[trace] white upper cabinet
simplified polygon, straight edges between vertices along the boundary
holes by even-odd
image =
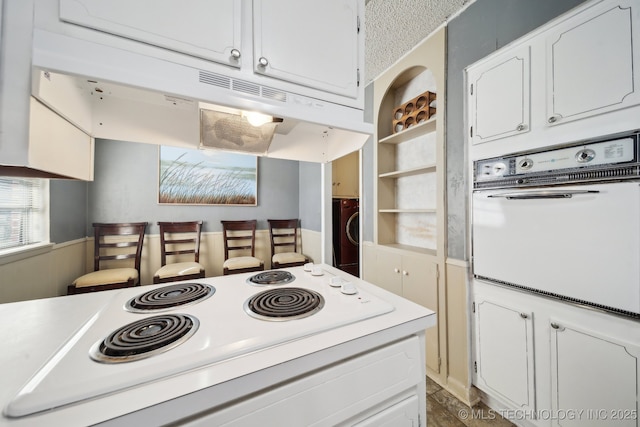
[[[529,84],[530,74],[530,55],[529,46],[525,46],[497,57],[481,69],[469,73],[468,80],[468,91],[470,103],[470,136],[473,144],[485,142],[514,135],[528,130],[530,118],[530,88]]]
[[[546,38],[547,68],[547,121],[549,125],[555,125],[635,105],[640,102],[640,73],[634,73],[634,68],[639,69],[640,63],[637,47],[634,52],[633,33],[638,22],[637,2],[627,1],[618,1],[615,5],[605,4],[577,15],[553,29]]]
[[[302,2],[294,0],[193,0],[186,3],[178,0],[115,0],[106,2],[101,0],[60,0],[59,19],[64,22],[95,30],[170,51],[241,69],[241,79],[256,75],[262,84],[263,76],[335,96],[348,98],[344,105],[363,97],[363,90],[359,87],[360,70],[363,59],[364,32],[360,32],[361,23],[359,16],[362,0],[337,0],[329,2]],[[174,57],[170,61],[194,66],[194,62],[186,58]],[[126,49],[150,53],[143,45],[137,47],[129,43]],[[307,95],[303,90],[292,88],[292,92]],[[109,43],[108,38],[102,38],[100,43]],[[113,40],[114,45],[123,46],[121,42]],[[324,99],[315,92],[313,98]],[[95,33],[91,38],[97,40]],[[154,52],[164,57],[161,52]]]
[[[339,0],[328,2],[301,2],[297,0],[254,0],[254,71],[262,74],[326,91],[355,98],[358,93],[358,42],[359,26],[357,2],[350,0]]]
[[[177,0],[137,0],[133,2],[125,0],[111,0],[107,2],[99,0],[60,0],[60,18],[65,21],[147,43],[153,45],[234,66],[240,66],[241,52],[241,0],[192,0],[187,3]]]
[[[32,169],[44,172],[46,177],[71,178],[92,181],[94,169],[94,139],[42,104],[31,97],[31,103],[29,137],[27,159],[24,165]]]
[[[480,159],[575,142],[629,131],[640,128],[640,6],[636,0],[591,0],[555,19],[467,68],[467,126],[471,160]]]

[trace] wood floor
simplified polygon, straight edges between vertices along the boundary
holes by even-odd
[[[492,410],[481,402],[472,408],[467,406],[447,391],[443,389],[436,383],[427,377],[427,427],[487,427],[491,426],[502,427],[506,427],[515,426],[510,422],[502,417],[498,412]]]

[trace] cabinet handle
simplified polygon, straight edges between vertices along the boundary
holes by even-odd
[[[231,57],[235,59],[239,59],[241,57],[241,53],[237,48],[236,50],[235,48],[230,51]]]
[[[553,123],[557,122],[560,118],[560,116],[559,115],[555,115],[548,118],[548,123]]]
[[[517,131],[524,131],[526,129],[526,125],[522,124],[519,124],[516,128]]]
[[[529,317],[528,314],[524,313],[520,313],[520,317],[524,319],[527,319]]]
[[[259,65],[263,67],[266,67],[269,63],[269,61],[264,57],[260,57],[258,61]]]
[[[563,331],[565,328],[559,325],[558,323],[553,322],[550,324],[552,328],[557,330],[559,331]]]
[[[394,272],[397,273],[401,272],[400,271],[398,268],[394,268]]]
[[[407,276],[410,274],[406,271],[404,269],[402,272],[402,275]]]

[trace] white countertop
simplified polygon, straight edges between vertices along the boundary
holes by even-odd
[[[157,381],[35,415],[12,419],[0,416],[0,426],[64,425],[68,426],[94,424],[136,411],[144,421],[144,409],[164,401],[166,410],[177,419],[184,415],[222,404],[282,381],[404,337],[420,333],[436,324],[436,317],[434,312],[327,265],[322,265],[327,276],[337,275],[350,280],[360,289],[393,305],[395,309],[388,313],[238,356]],[[3,341],[3,350],[0,354],[0,404],[4,407],[40,368],[76,333],[78,329],[114,295],[121,291],[117,290],[0,305],[0,317],[3,327],[0,331],[0,337]],[[126,290],[134,295],[144,292],[152,287],[145,286]],[[208,278],[201,282],[214,284],[230,279]],[[197,390],[206,399],[192,399],[187,395]],[[297,274],[304,274],[301,267],[293,271]],[[250,275],[243,275],[242,281]]]

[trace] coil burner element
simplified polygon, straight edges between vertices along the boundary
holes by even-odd
[[[182,307],[202,301],[212,296],[215,292],[215,288],[209,285],[198,283],[182,283],[159,288],[146,292],[131,299],[125,305],[125,309],[131,312],[146,313],[152,311],[156,312],[168,310],[179,306]]]
[[[90,350],[89,355],[95,361],[105,363],[116,363],[129,362],[153,356],[169,350],[183,343],[195,333],[200,323],[195,317],[183,314],[163,314],[142,319],[128,324],[114,331],[104,339],[96,343]]]
[[[313,291],[306,289],[291,287],[271,289],[258,293],[247,300],[244,304],[245,312],[255,318],[263,320],[277,321],[281,321],[298,319],[310,316],[321,310],[324,305],[324,298],[319,294]]]
[[[284,270],[270,270],[261,272],[252,276],[247,279],[247,283],[254,285],[279,285],[291,283],[295,280],[295,276],[289,272]]]

